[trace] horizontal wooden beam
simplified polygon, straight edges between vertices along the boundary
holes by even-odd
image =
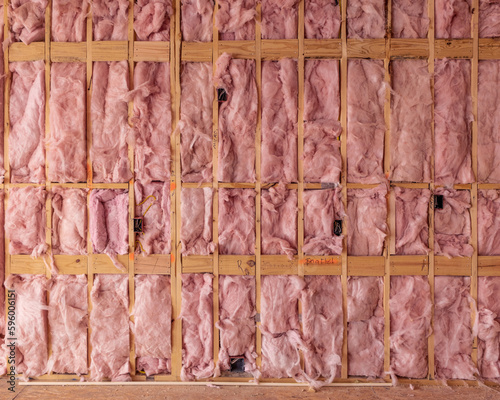
[[[141,61],[162,62],[168,62],[170,59],[170,42],[152,41],[136,41],[134,43],[133,58],[135,62]]]
[[[256,257],[249,255],[218,255],[218,265],[219,275],[255,275],[256,267]]]
[[[348,261],[347,272],[348,276],[384,276],[385,272],[385,258],[382,256],[349,256]]]
[[[472,273],[472,262],[471,258],[467,257],[458,257],[448,258],[444,256],[435,256],[435,275],[462,276],[470,276]]]
[[[169,254],[167,255],[150,255],[146,256],[140,255],[134,255],[134,270],[136,274],[150,274],[171,275],[171,255]]]
[[[116,274],[128,274],[128,267],[129,255],[117,255],[118,261],[124,265],[126,270],[124,271],[116,267],[108,256],[104,254],[91,254],[89,256],[92,269],[93,273]]]

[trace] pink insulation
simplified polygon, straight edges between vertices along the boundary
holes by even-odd
[[[46,192],[43,187],[14,187],[9,190],[8,207],[6,212],[5,229],[6,234],[9,239],[9,254],[28,254],[33,257],[37,257],[45,253],[47,249],[46,238],[46,210],[45,206]]]
[[[125,270],[125,268],[118,260],[116,256],[119,254],[123,255],[128,253],[128,208],[129,204],[128,191],[121,189],[105,189],[101,190],[92,190],[90,194],[89,203],[89,222],[90,236],[93,248],[93,253],[108,255],[114,264],[118,269]]]
[[[212,41],[213,31],[213,18],[214,0],[181,0],[181,24],[182,40],[190,42],[208,42]]]
[[[292,189],[288,190],[285,185],[280,184],[267,190],[262,190],[261,198],[262,208],[261,228],[262,248],[262,254],[267,255],[288,255],[290,259],[295,254],[297,254],[297,214],[298,210],[297,199],[297,190]]]
[[[59,42],[82,42],[86,41],[86,33],[87,17],[89,10],[90,0],[52,0],[52,16],[51,29],[52,41]]]
[[[320,256],[327,255],[341,255],[342,249],[343,235],[337,236],[334,233],[334,226],[335,220],[342,220],[345,215],[341,193],[341,187],[335,189],[323,190],[306,190],[303,192],[304,224],[304,239],[303,250],[304,254]]]
[[[220,8],[217,11],[215,18],[215,25],[220,33],[220,38],[223,40],[255,40],[255,26],[256,4],[256,0],[219,0],[218,4]]]
[[[262,334],[262,363],[261,370],[263,378],[286,378],[291,377],[300,380],[303,374],[300,364],[299,348],[305,348],[300,335],[300,327],[298,311],[298,300],[305,285],[304,281],[297,276],[266,275],[261,277],[261,311],[260,315],[261,321],[260,329]]]
[[[307,349],[304,353],[305,371],[312,379],[323,377],[331,381],[336,377],[340,377],[343,339],[343,328],[342,291],[341,280],[339,276],[306,276],[305,281],[307,286],[302,293],[302,312],[303,338],[307,345]]]
[[[182,361],[181,378],[184,382],[196,379],[204,379],[212,376],[214,372],[213,357],[213,291],[212,293],[213,278],[211,274],[182,274],[182,289],[181,312],[179,317],[182,321]]]
[[[45,152],[44,147],[45,125],[45,65],[43,60],[29,62],[14,62],[9,64],[11,79],[9,114],[10,122],[9,145],[10,174],[12,183],[45,183]]]
[[[474,379],[473,375],[476,371],[471,357],[473,342],[473,336],[471,328],[471,314],[470,277],[435,276],[434,311],[434,351],[435,357],[436,379]]]
[[[255,276],[240,276],[220,275],[219,280],[219,320],[215,325],[220,331],[220,347],[218,359],[216,375],[219,375],[221,371],[225,371],[230,370],[231,357],[243,356],[245,361],[245,371],[251,373],[257,378],[260,376],[256,363],[255,340],[256,326],[254,317],[256,313],[255,304]]]
[[[340,7],[338,1],[326,0],[307,0],[305,3],[304,28],[305,34],[305,38],[310,39],[335,39],[339,37],[341,16],[340,15]]]
[[[37,41],[43,41],[45,37],[45,12],[48,4],[48,0],[10,0],[8,14],[9,20],[10,34],[14,41],[21,41],[26,44]]]
[[[87,149],[86,126],[86,63],[52,63],[51,68],[51,86],[49,106],[50,110],[50,132],[47,151],[48,177],[50,181],[63,183],[74,182],[85,182],[87,178]]]
[[[383,298],[383,279],[379,277],[348,277],[347,309],[348,333],[347,341],[348,345],[348,375],[353,376],[379,377],[383,375],[384,363],[384,321]]]
[[[436,255],[444,255],[449,258],[458,256],[471,257],[473,253],[473,248],[470,243],[471,237],[471,220],[470,213],[471,201],[470,192],[466,190],[456,190],[440,188],[435,190],[435,195],[443,195],[443,209],[435,209],[434,213],[435,227],[435,238],[434,249]]]
[[[173,14],[172,0],[137,0],[134,5],[134,30],[138,41],[170,41],[170,21]]]
[[[496,0],[479,0],[479,38],[491,38],[500,36],[500,3]]]
[[[256,208],[255,201],[256,193],[254,189],[239,189],[219,188],[219,211],[218,216],[219,254],[228,255],[255,255],[255,250],[256,235],[255,228]]]
[[[495,255],[500,255],[500,191],[496,190],[478,190],[477,207],[477,219],[478,241],[478,253],[480,256]]]
[[[307,60],[305,62],[304,103],[304,149],[303,154],[304,182],[339,182],[341,166],[340,145],[339,137],[342,129],[338,120],[340,112],[339,62],[335,60]]]
[[[182,63],[181,82],[181,105],[179,126],[181,139],[181,177],[183,182],[212,182],[212,158],[213,152],[212,147],[213,101],[214,92],[212,82],[212,63],[196,63]]]
[[[391,276],[390,300],[389,304],[390,312],[390,326],[391,334],[390,338],[391,352],[391,373],[401,377],[422,379],[427,377],[428,371],[428,338],[431,334],[431,319],[432,303],[429,283],[427,276]]]
[[[91,104],[92,138],[91,158],[93,165],[94,182],[114,183],[127,182],[132,176],[128,156],[127,137],[129,133],[128,118],[128,104],[126,98],[128,90],[128,61],[118,61],[116,62],[94,62],[93,73],[93,84]]]
[[[427,36],[429,26],[428,9],[428,4],[426,0],[392,0],[392,24],[391,29],[393,38],[407,38],[411,39],[416,38],[426,38]]]
[[[347,176],[348,182],[365,183],[378,183],[385,180],[383,171],[384,139],[385,131],[384,108],[386,88],[384,81],[384,65],[382,60],[354,59],[348,59],[347,101]]]
[[[298,82],[297,61],[290,59],[284,58],[278,61],[262,61],[262,142],[261,149],[262,153],[261,172],[261,182],[283,182],[287,183],[297,181],[297,137],[298,97]]]
[[[91,4],[91,8],[93,20],[93,37],[94,41],[106,41],[110,40],[117,41],[126,41],[128,37],[128,14],[129,0],[92,0]]]
[[[48,351],[46,288],[47,282],[44,275],[13,275],[8,276],[5,282],[6,289],[11,289],[15,291],[15,323],[16,345],[15,350],[16,374],[24,374],[23,381],[30,377],[36,377],[47,373]]]
[[[262,39],[297,39],[298,25],[298,7],[299,1],[295,0],[262,0],[262,10],[261,8],[262,22],[261,31]]]
[[[435,37],[439,39],[452,39],[471,38],[472,0],[435,0],[434,10],[435,16]]]
[[[87,254],[87,191],[83,189],[64,188],[55,186],[51,188],[52,196],[52,254],[81,255]]]
[[[386,202],[387,189],[385,185],[380,185],[372,189],[348,189],[347,194],[347,217],[348,221],[347,228],[347,250],[349,255],[358,256],[378,256],[382,255],[386,235],[388,231],[387,222],[387,200]]]
[[[255,182],[255,138],[257,119],[257,88],[255,78],[255,60],[233,59],[225,52],[217,61],[217,69],[214,79],[214,83],[217,88],[223,88],[227,94],[227,101],[220,103],[219,108],[219,134],[218,153],[218,180],[224,182]]]
[[[128,274],[95,274],[91,293],[92,309],[90,315],[90,326],[91,330],[90,343],[92,350],[91,355],[90,376],[92,381],[101,381],[106,378],[112,381],[131,381],[130,375],[131,369],[129,359],[130,352],[129,313]]]
[[[48,282],[48,288],[50,292],[48,317],[51,343],[51,353],[48,363],[48,371],[56,373],[66,373],[83,375],[88,373],[87,362],[87,337],[88,315],[88,291],[86,275],[56,275]]]
[[[143,234],[136,234],[136,252],[140,251],[143,255],[156,254],[170,254],[171,250],[171,208],[170,185],[168,182],[154,182],[147,184],[143,184],[136,180],[134,188],[135,202],[135,218],[143,217]]]
[[[498,107],[498,93],[500,90],[500,60],[481,60],[478,64],[478,130],[477,134],[478,182],[500,183],[500,133],[497,128],[500,117],[500,107]]]
[[[385,20],[385,0],[349,0],[347,4],[347,32],[348,38],[359,39],[369,39],[384,38],[386,33]]]
[[[427,189],[415,189],[396,187],[394,188],[395,204],[395,219],[396,223],[395,236],[395,255],[423,255],[428,254],[430,250],[428,241],[429,237],[429,230],[428,211],[431,192]]]
[[[481,378],[498,380],[500,377],[500,300],[499,296],[500,292],[500,277],[478,277],[478,311],[479,315],[478,336],[478,367]]]
[[[427,61],[416,59],[412,60],[392,60],[392,80],[390,153],[391,169],[390,181],[427,182],[431,181],[431,167],[432,141],[431,132],[432,110],[432,96]]]
[[[213,221],[213,193],[212,188],[182,188],[181,195],[181,234],[182,256],[193,255],[208,255],[214,252],[215,246],[213,239],[212,225]]]
[[[134,92],[133,103],[134,107],[132,120],[135,137],[135,179],[147,184],[153,180],[162,181],[170,180],[171,140],[172,119],[171,108],[170,63],[138,62],[134,70]]]
[[[170,275],[135,275],[135,291],[134,316],[135,330],[134,335],[135,341],[136,369],[140,371],[144,370],[147,376],[170,373],[171,369],[171,338],[172,308]]]
[[[472,169],[471,152],[472,143],[471,134],[471,122],[473,121],[471,91],[471,60],[445,59],[436,59],[435,64],[435,104],[434,111],[435,133],[435,183],[446,185],[471,183],[475,180]]]

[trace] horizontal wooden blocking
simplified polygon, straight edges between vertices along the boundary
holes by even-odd
[[[224,275],[255,275],[256,260],[256,256],[240,255],[219,255],[218,262],[219,264],[218,268],[219,274]]]
[[[213,273],[213,256],[211,255],[207,256],[191,255],[189,256],[182,256],[182,273]]]
[[[86,62],[87,54],[87,47],[86,42],[79,43],[61,42],[52,42],[50,50],[50,58],[51,62]]]
[[[321,40],[315,39],[304,39],[304,56],[307,58],[342,58],[342,46],[341,39],[325,39]]]
[[[435,256],[435,275],[463,276],[468,276],[472,275],[472,262],[471,258],[465,257],[460,257],[448,258],[444,256]]]
[[[427,256],[420,255],[416,256],[394,256],[396,255],[390,257],[390,263],[391,275],[428,275],[429,270],[428,265],[429,261]]]
[[[347,39],[347,54],[349,58],[365,58],[380,59],[384,59],[386,55],[386,50],[385,39],[366,39],[362,40],[356,39]]]
[[[500,59],[500,42],[498,39],[490,38],[485,38],[483,39],[479,39],[479,59]]]
[[[298,46],[299,44],[297,39],[285,39],[281,40],[261,40],[261,52],[262,60],[278,60],[282,58],[298,58]]]
[[[85,255],[54,255],[55,264],[60,274],[76,274],[74,275],[83,274],[87,274],[88,270],[88,257]]]
[[[390,56],[393,57],[403,57],[401,58],[420,57],[427,58],[429,53],[429,43],[427,39],[391,39],[390,46]]]
[[[152,274],[171,275],[171,255],[169,254],[167,255],[151,255],[145,256],[139,255],[135,255],[134,260],[134,268],[135,274]]]
[[[107,255],[103,254],[91,254],[89,256],[93,273],[118,274],[128,274],[128,265],[129,255],[117,255],[118,261],[124,265],[126,269],[125,271],[119,269],[113,264],[111,260]]]
[[[296,255],[291,261],[287,256],[279,255],[261,255],[261,275],[298,275],[298,260]]]
[[[92,61],[120,61],[128,59],[128,41],[93,41],[92,44]]]
[[[10,274],[45,274],[45,263],[41,257],[33,258],[29,255],[10,255]]]
[[[228,53],[231,54],[232,58],[247,59],[255,59],[255,41],[241,40],[232,40],[226,41],[220,40],[218,46],[219,52],[218,54]]]
[[[472,58],[473,52],[473,43],[472,39],[456,39],[452,40],[440,39],[436,39],[435,42],[435,58]]]
[[[385,270],[385,258],[382,256],[349,256],[348,259],[348,272],[347,272],[349,276],[384,276]]]
[[[478,256],[478,276],[500,276],[500,256]]]
[[[18,42],[14,42],[9,47],[9,62],[22,61],[27,61],[44,60],[45,56],[45,42],[34,42],[28,45]]]
[[[191,62],[212,62],[212,54],[213,48],[211,42],[204,43],[194,42],[182,42],[181,49],[181,60]]]
[[[134,51],[133,58],[135,62],[141,61],[164,62],[168,62],[170,59],[170,42],[154,41],[140,41],[138,42],[134,42]]]
[[[304,268],[304,275],[341,275],[342,268],[341,267],[341,256],[303,256],[305,257],[299,260],[299,264],[303,264]]]

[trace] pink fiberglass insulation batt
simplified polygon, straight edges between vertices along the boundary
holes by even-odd
[[[424,255],[430,252],[428,240],[429,236],[428,210],[431,193],[429,189],[415,189],[396,187],[394,188],[395,202],[395,219],[396,223],[395,250],[397,255]]]
[[[255,26],[256,4],[256,0],[219,0],[218,2],[219,8],[215,17],[215,25],[219,31],[222,40],[255,40]]]
[[[267,190],[262,190],[262,196],[261,200],[262,206],[261,230],[262,240],[262,254],[269,255],[287,255],[291,259],[293,255],[297,254],[297,214],[298,210],[297,199],[297,190],[292,189],[288,190],[284,184],[280,184]]]
[[[432,305],[429,282],[427,276],[391,276],[390,300],[389,304],[390,312],[390,326],[391,334],[390,338],[391,352],[391,372],[397,376],[422,379],[427,377],[428,371],[428,338],[431,334],[431,315]]]
[[[87,191],[84,189],[75,189],[53,186],[51,190],[52,194],[52,254],[81,255],[87,254]]]
[[[349,0],[347,6],[347,32],[348,38],[361,39],[369,39],[384,38],[386,33],[385,20],[385,0]]]
[[[303,192],[304,214],[304,241],[303,250],[304,254],[309,255],[321,256],[326,255],[340,255],[342,251],[342,247],[343,235],[334,235],[334,228],[335,220],[342,220],[345,214],[341,196],[341,187],[335,189],[323,190],[306,190]]]
[[[365,183],[378,183],[385,180],[383,169],[384,143],[385,130],[384,109],[386,87],[384,83],[384,65],[382,60],[350,59],[348,63],[347,102],[347,176],[348,182]]]
[[[170,213],[171,209],[170,186],[169,182],[154,182],[147,184],[143,184],[136,180],[134,188],[135,202],[135,218],[143,217],[143,234],[136,234],[136,241],[140,241],[136,245],[136,252],[140,252],[144,255],[155,254],[170,254],[171,250],[171,220]]]
[[[392,3],[392,37],[397,38],[426,38],[429,26],[428,9],[428,5],[426,0],[394,0]]]
[[[348,277],[347,313],[348,327],[348,375],[355,376],[379,377],[383,375],[384,364],[384,321],[383,298],[383,281],[381,277]]]
[[[182,255],[208,255],[213,253],[215,246],[212,240],[213,194],[212,188],[182,188],[181,195],[181,233]]]
[[[255,340],[256,326],[254,317],[256,313],[255,304],[255,277],[251,276],[239,276],[221,275],[219,278],[219,320],[215,325],[220,331],[220,347],[218,361],[216,371],[216,375],[231,369],[231,357],[243,356],[245,361],[245,371],[251,373],[258,379],[260,375],[256,363]]]
[[[262,149],[261,176],[262,182],[283,182],[287,183],[297,181],[297,149],[298,83],[297,61],[283,57],[280,61],[262,61]]]
[[[299,2],[296,0],[262,0],[262,25],[261,27],[262,39],[296,39],[298,30],[298,6]]]
[[[431,165],[432,143],[431,131],[432,111],[432,97],[430,83],[430,76],[426,60],[393,60],[392,65],[391,128],[390,148],[391,170],[391,181],[408,182],[429,182],[431,178]]]
[[[214,92],[212,82],[212,63],[183,63],[181,75],[181,105],[179,126],[181,139],[181,177],[183,182],[212,182],[212,157],[213,153],[212,144],[213,102]]]
[[[90,236],[92,243],[94,253],[99,254],[105,254],[109,256],[115,266],[123,271],[125,268],[117,259],[117,254],[123,255],[128,253],[128,191],[120,189],[104,189],[102,190],[92,190],[90,194],[89,203],[89,218]]]
[[[29,377],[36,377],[47,373],[48,349],[46,289],[47,282],[44,275],[13,275],[8,276],[5,282],[5,288],[15,290],[16,336],[17,340],[15,349],[16,353],[15,357],[16,369],[17,374],[23,374],[22,380],[28,380]]]
[[[44,146],[45,124],[45,65],[42,60],[30,62],[13,62],[8,65],[12,76],[9,111],[10,122],[9,145],[9,154],[11,179],[11,183],[45,183],[45,153]]]
[[[478,182],[500,183],[500,133],[497,128],[500,117],[500,107],[498,107],[498,93],[500,90],[500,60],[483,60],[478,62],[478,136],[477,140],[478,174]]]
[[[90,326],[91,330],[90,343],[92,350],[91,355],[90,376],[92,381],[102,381],[105,377],[115,381],[131,381],[130,375],[131,369],[129,361],[130,346],[129,321],[129,312],[128,275],[120,274],[95,274],[91,293],[92,309],[90,315]]]
[[[107,41],[111,40],[116,41],[127,40],[128,36],[128,14],[129,0],[92,0],[91,4],[92,4],[91,8],[93,20],[93,39],[96,41]]]
[[[474,181],[471,158],[472,154],[471,122],[473,121],[471,91],[470,93],[471,71],[471,65],[470,60],[464,60],[436,59],[435,64],[435,103],[434,112],[435,134],[435,184],[449,185],[470,183]]]
[[[171,130],[172,126],[170,82],[170,63],[137,62],[134,71],[134,94],[133,101],[134,107],[132,120],[135,137],[135,179],[145,183],[153,181],[168,181],[170,177]]]
[[[190,42],[208,42],[212,41],[213,31],[213,18],[214,0],[181,0],[181,24],[182,40]]]
[[[87,279],[86,275],[55,275],[48,283],[48,288],[50,292],[48,317],[51,342],[51,353],[48,363],[49,372],[65,374],[64,373],[84,375],[88,373],[87,361],[88,296]]]
[[[439,39],[453,39],[470,38],[471,35],[472,1],[473,0],[435,0],[435,37]]]
[[[499,296],[500,292],[500,277],[488,277],[478,277],[478,311],[479,315],[478,338],[478,367],[481,378],[498,380],[500,377],[500,300]]]
[[[338,2],[333,0],[307,0],[305,3],[304,28],[305,32],[305,38],[310,39],[334,39],[339,37],[341,16],[340,13],[340,6]]]
[[[89,10],[90,0],[52,0],[52,16],[51,29],[52,41],[59,42],[84,42],[86,39],[86,33],[87,17]]]
[[[137,0],[134,5],[134,30],[138,41],[170,41],[170,21],[173,14],[172,0]]]
[[[435,209],[434,213],[435,225],[435,241],[434,246],[436,255],[444,255],[449,258],[462,256],[467,257],[471,257],[473,253],[473,248],[470,243],[471,235],[471,219],[470,215],[471,199],[470,192],[466,190],[456,190],[439,188],[435,190],[435,195],[443,195],[443,209]]]
[[[116,62],[94,62],[93,71],[93,86],[91,103],[92,137],[91,157],[93,165],[94,182],[115,183],[126,182],[132,177],[128,156],[127,137],[129,133],[128,118],[128,105],[126,97],[128,90],[128,64],[125,60]]]
[[[9,254],[28,254],[34,257],[38,257],[46,252],[47,246],[45,239],[46,237],[46,211],[45,206],[46,192],[44,188],[40,187],[15,187],[10,189],[9,193],[8,206],[6,214],[5,228],[6,234],[9,239]]]
[[[387,189],[385,185],[380,185],[371,189],[348,189],[347,194],[347,211],[348,227],[347,238],[348,254],[355,256],[378,256],[382,255],[385,238],[388,231],[387,222],[387,203],[386,199]]]
[[[473,375],[476,371],[471,357],[473,342],[473,335],[471,329],[471,314],[470,277],[435,276],[434,313],[434,347],[436,375],[436,379],[474,379]]]
[[[71,182],[85,182],[87,178],[86,111],[86,63],[52,63],[51,68],[51,87],[49,104],[50,112],[49,116],[50,124],[50,131],[47,148],[48,178],[52,182],[66,183]]]
[[[45,36],[45,11],[48,4],[48,0],[11,0],[9,4],[8,16],[9,20],[10,34],[14,41],[21,41],[26,44],[37,41],[43,41]]]
[[[211,274],[182,274],[182,288],[181,313],[179,317],[182,321],[182,359],[181,380],[186,381],[197,379],[204,379],[212,376],[214,372],[213,357],[213,299],[212,282],[213,278]]]
[[[292,377],[300,380],[303,374],[300,364],[299,348],[304,348],[303,342],[300,336],[300,327],[298,311],[298,300],[305,285],[304,281],[297,276],[269,276],[262,276],[261,299],[261,322],[260,329],[262,333],[262,365],[261,369],[263,378],[285,378]]]
[[[219,254],[226,255],[255,255],[255,250],[256,233],[255,230],[255,201],[256,193],[254,189],[241,189],[219,188],[219,216],[218,223],[219,245]]]
[[[339,61],[335,60],[305,60],[304,102],[304,151],[303,155],[304,175],[305,182],[339,182],[341,167],[340,142],[338,138],[343,130],[338,120],[340,111]]]
[[[500,37],[500,3],[496,0],[479,0],[479,38],[485,38]]]
[[[218,180],[224,182],[255,182],[255,138],[257,119],[257,88],[255,78],[255,60],[233,59],[225,52],[217,61],[217,69],[214,79],[214,83],[217,88],[223,88],[227,94],[227,101],[220,103],[219,108],[219,115],[218,172]]]
[[[135,275],[135,293],[134,314],[135,329],[134,336],[135,340],[136,368],[138,372],[144,370],[147,376],[170,373],[171,369],[171,323],[172,313],[170,276],[164,275]]]
[[[500,255],[500,191],[496,190],[478,190],[477,209],[478,249],[478,254],[482,256],[493,255]]]
[[[306,276],[305,281],[307,286],[302,293],[302,312],[303,338],[307,346],[304,353],[305,371],[311,378],[316,379],[323,377],[330,381],[336,377],[340,377],[343,336],[342,289],[340,276]]]

